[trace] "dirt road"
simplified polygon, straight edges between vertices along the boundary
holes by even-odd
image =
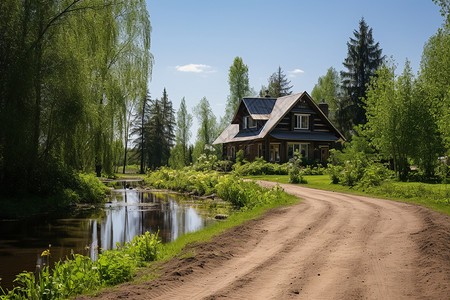
[[[306,188],[292,185],[281,185],[286,191],[305,199],[298,205],[272,210],[259,220],[254,220],[228,231],[209,242],[192,245],[185,250],[183,258],[176,258],[163,265],[159,279],[139,284],[126,284],[117,289],[102,293],[99,299],[223,299],[407,299],[450,299],[450,218],[422,207],[384,200]],[[271,182],[259,182],[265,186],[273,186]]]

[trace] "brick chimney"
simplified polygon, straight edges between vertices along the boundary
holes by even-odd
[[[325,101],[325,99],[321,99],[321,101],[318,105],[319,107],[326,116],[328,117],[328,114],[329,110],[328,105]]]

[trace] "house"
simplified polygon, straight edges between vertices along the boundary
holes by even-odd
[[[236,157],[236,152],[242,149],[246,160],[252,161],[257,157],[263,157],[266,161],[283,163],[292,158],[295,151],[300,152],[305,159],[326,162],[329,155],[329,150],[335,147],[336,143],[345,141],[344,137],[328,119],[328,105],[323,100],[318,106],[307,92],[303,92],[278,98],[243,98],[230,124],[212,144],[223,144],[223,159],[232,160]]]

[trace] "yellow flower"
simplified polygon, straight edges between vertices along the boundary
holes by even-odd
[[[43,251],[41,255],[42,256],[49,256],[50,254],[50,250],[48,249],[44,251]]]

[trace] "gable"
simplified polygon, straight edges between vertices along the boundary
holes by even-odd
[[[321,137],[331,141],[345,140],[344,136],[342,135],[313,100],[306,91],[305,92],[289,95],[275,99],[271,98],[244,98],[240,103],[232,122],[233,127],[227,128],[213,144],[252,140],[265,138],[269,134],[275,137],[289,139],[301,139],[302,136],[308,136],[315,139]],[[260,116],[268,114],[255,114],[258,112],[267,112],[273,102],[273,107],[264,125],[256,131],[244,134],[240,134],[238,128],[244,114],[253,116]],[[285,132],[291,130],[292,118],[292,114],[305,114],[310,115],[310,121],[317,125],[317,130],[310,130],[309,134],[298,134],[296,131],[289,134],[280,134],[280,130]],[[257,107],[261,103],[261,108]],[[257,102],[266,99],[266,101]],[[256,112],[252,115],[251,112]]]

